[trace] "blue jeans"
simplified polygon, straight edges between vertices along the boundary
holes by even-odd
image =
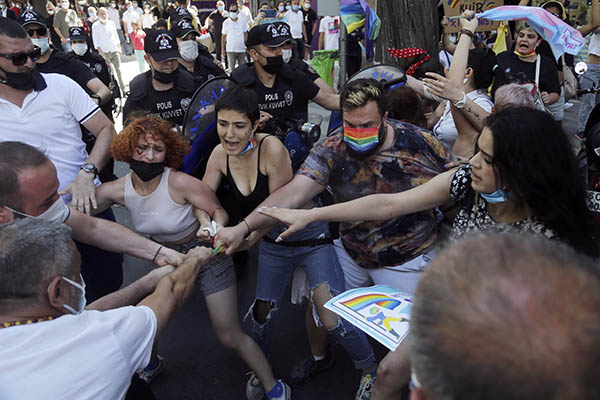
[[[579,114],[578,123],[578,132],[583,132],[588,118],[592,110],[596,104],[600,103],[600,94],[586,94],[582,96],[582,102]],[[593,84],[596,88],[600,86],[600,64],[588,64],[588,69],[579,79],[580,89],[590,89]]]
[[[284,294],[285,290],[293,275],[293,271],[297,267],[303,268],[307,275],[311,291],[324,283],[328,284],[330,293],[335,296],[344,290],[344,277],[332,244],[311,246],[287,247],[262,240],[259,246],[259,257],[256,299],[266,302],[272,306],[263,325],[256,320],[254,314],[255,301],[251,306],[246,316],[252,318],[252,332],[254,338],[268,357],[271,340],[272,327],[270,326],[279,313],[279,306]],[[329,331],[344,347],[354,362],[356,368],[361,369],[366,368],[375,364],[375,359],[371,348],[364,333],[353,325],[338,317],[338,324]],[[289,237],[287,242],[329,237],[328,223],[323,222],[316,222],[310,224],[304,229]],[[320,323],[313,299],[313,315],[319,327]],[[278,232],[271,232],[270,237],[276,237]]]

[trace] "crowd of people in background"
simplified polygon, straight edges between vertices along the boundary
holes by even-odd
[[[328,337],[342,345],[357,371],[356,400],[400,399],[410,384],[413,399],[501,398],[506,399],[595,398],[600,274],[597,229],[586,203],[586,186],[562,123],[569,100],[565,85],[575,60],[569,55],[556,59],[542,34],[527,22],[503,23],[508,33],[505,51],[493,51],[497,32],[480,33],[473,10],[459,16],[460,32],[440,34],[439,63],[410,48],[404,81],[392,86],[371,78],[355,78],[337,86],[365,66],[360,28],[347,36],[347,77],[331,79],[337,69],[319,75],[311,65],[315,50],[338,51],[342,22],[339,15],[318,17],[309,0],[263,1],[252,11],[244,0],[216,1],[214,10],[200,10],[187,0],[166,3],[112,0],[101,4],[47,1],[41,10],[20,1],[0,0],[0,344],[0,396],[38,398],[42,381],[46,398],[154,399],[147,385],[166,368],[157,340],[171,318],[198,285],[218,340],[251,369],[246,381],[246,399],[290,400],[293,386],[306,383],[335,363]],[[325,307],[325,303],[344,290],[384,284],[415,298],[409,336],[379,361],[365,333]],[[271,363],[272,328],[290,282],[306,299],[307,358],[297,362],[286,380],[275,377]],[[184,172],[186,156],[197,149],[181,131],[196,90],[217,77],[228,81],[211,104],[215,140],[201,167]],[[246,264],[243,252],[258,247],[257,291],[245,317],[251,330],[246,334],[238,317],[236,268]],[[591,0],[591,20],[576,28],[584,36],[591,35],[582,88],[600,84],[600,0]],[[310,101],[340,117],[340,126],[313,143],[290,127],[305,126]],[[151,262],[157,267],[129,285],[123,287],[123,253]],[[588,118],[600,95],[585,94],[579,115],[578,136],[590,130]],[[545,1],[541,7],[563,21],[569,22],[563,1]],[[128,82],[122,72],[123,56],[134,56],[140,73]],[[112,205],[128,208],[132,230],[115,220]],[[114,161],[126,164],[131,171],[117,178]],[[328,222],[340,222],[337,233]]]

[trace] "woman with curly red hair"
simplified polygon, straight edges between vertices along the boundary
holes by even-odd
[[[100,185],[96,190],[96,198],[101,209],[115,203],[123,205],[129,209],[133,226],[138,232],[148,234],[157,242],[184,253],[200,243],[195,234],[205,226],[210,226],[213,219],[219,227],[226,224],[228,218],[210,187],[194,177],[176,170],[182,163],[189,146],[183,138],[173,131],[170,123],[155,117],[144,117],[132,120],[122,132],[114,138],[110,151],[115,160],[128,162],[133,172],[118,180]],[[214,329],[221,342],[240,357],[264,382],[273,383],[274,379],[271,369],[259,346],[241,330],[238,319],[236,282],[232,259],[223,253],[215,256],[199,273],[198,282],[205,299]],[[152,361],[140,376],[148,382],[162,369],[161,359]]]

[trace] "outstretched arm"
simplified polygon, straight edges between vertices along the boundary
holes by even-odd
[[[201,268],[209,261],[211,254],[211,249],[204,247],[196,247],[187,254],[182,264],[173,272],[163,277],[159,282],[154,292],[138,304],[150,307],[155,313],[157,320],[157,336],[160,334],[175,311],[183,306],[191,294],[195,285],[196,277]]]
[[[325,207],[314,208],[309,210],[300,210],[282,209],[274,207],[261,207],[258,211],[262,214],[274,218],[290,227],[278,237],[277,241],[282,240],[314,221],[363,221],[384,220],[433,208],[446,203],[450,201],[450,186],[455,170],[451,170],[438,175],[426,183],[417,187],[403,192],[388,194],[374,194],[350,201]]]
[[[295,208],[299,207],[306,203],[315,196],[324,190],[324,186],[306,176],[297,174],[290,182],[270,195],[259,207],[275,206]],[[235,226],[221,229],[217,236],[217,245],[222,244],[227,245],[227,254],[231,255],[241,246],[245,238],[250,232],[263,229],[277,224],[276,220],[265,215],[261,215],[257,210],[255,210]]]

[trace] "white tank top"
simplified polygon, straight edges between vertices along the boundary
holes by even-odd
[[[176,242],[189,236],[198,228],[199,224],[193,213],[193,208],[191,204],[182,205],[175,202],[170,196],[168,186],[168,179],[171,169],[166,166],[158,186],[149,196],[140,196],[133,187],[131,179],[131,173],[125,176],[125,187],[124,194],[125,206],[129,209],[134,229],[141,233],[150,235],[155,240],[159,242]]]
[[[594,33],[590,41],[588,49],[588,53],[593,55],[600,56],[600,33]]]

